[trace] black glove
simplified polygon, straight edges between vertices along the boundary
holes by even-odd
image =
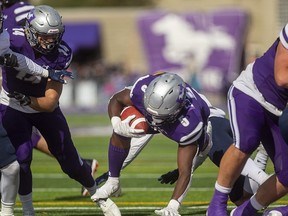
[[[19,66],[17,56],[13,54],[4,54],[4,56],[1,56],[0,59],[0,64],[8,67],[17,67]]]
[[[65,70],[57,70],[49,69],[48,72],[49,72],[48,77],[55,81],[57,81],[63,84],[65,84],[68,82],[63,78],[68,77],[72,79],[74,79],[73,73],[71,72],[69,72]]]
[[[98,185],[102,184],[102,183],[107,181],[109,175],[107,171],[106,173],[104,173],[100,176],[95,179],[96,185]]]
[[[179,173],[178,169],[174,169],[176,170],[170,171],[167,173],[162,175],[158,178],[158,182],[159,180],[161,184],[166,184],[170,183],[171,185],[175,183],[178,179],[179,175]]]
[[[13,98],[14,98],[18,101],[19,101],[21,106],[26,106],[30,104],[31,104],[31,98],[28,96],[23,94],[16,91],[13,92],[15,93],[10,93],[9,92],[8,97]]]

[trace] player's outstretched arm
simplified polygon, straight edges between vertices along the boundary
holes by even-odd
[[[61,70],[47,69],[43,68],[28,58],[21,54],[13,52],[14,53],[7,53],[2,56],[0,56],[0,64],[7,67],[15,67],[17,70],[22,71],[29,74],[42,76],[47,78],[48,77],[53,80],[59,82],[66,85],[67,81],[66,82],[65,77],[72,79],[74,79],[73,73],[65,70]]]

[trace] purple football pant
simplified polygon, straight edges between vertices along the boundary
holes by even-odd
[[[24,195],[28,194],[32,192],[32,175],[30,167],[32,159],[32,155],[33,145],[31,140],[32,128],[34,125],[45,139],[51,152],[59,163],[63,172],[67,174],[71,178],[75,180],[85,187],[92,187],[95,183],[91,173],[91,168],[86,162],[81,159],[72,141],[70,131],[65,118],[59,107],[52,112],[30,113],[24,113],[2,105],[0,105],[1,112],[3,113],[2,119],[3,127],[6,129],[8,136],[16,150],[17,159],[20,165],[20,181],[19,194]]]
[[[256,100],[242,92],[233,86],[228,93],[228,106],[230,119],[236,147],[240,149],[240,150],[249,154],[253,152],[258,147],[261,141],[274,165],[275,172],[279,180],[284,186],[288,186],[288,147],[281,134],[278,124],[279,117],[272,114],[259,104]]]

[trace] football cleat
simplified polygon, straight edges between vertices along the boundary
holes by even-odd
[[[122,195],[122,191],[120,185],[118,189],[118,190],[111,195],[111,197],[120,197]]]
[[[87,164],[91,166],[91,175],[94,176],[98,168],[99,164],[97,160],[95,159],[84,159],[87,163]],[[81,195],[84,196],[88,196],[89,194],[88,190],[82,186],[81,191]]]
[[[258,210],[255,209],[252,205],[250,201],[251,200],[246,200],[245,202],[231,211],[230,216],[235,216],[250,215],[254,215],[256,214]]]
[[[97,186],[101,185],[102,183],[106,182],[109,176],[109,174],[110,173],[106,172],[96,178],[95,181]]]
[[[118,177],[109,177],[105,184],[102,187],[98,188],[93,196],[91,196],[91,198],[94,202],[102,199],[106,199],[111,196],[112,196],[116,193],[119,193],[120,187],[120,182]]]
[[[288,206],[280,206],[282,207],[278,207],[265,211],[263,214],[263,216],[288,216]]]
[[[206,212],[206,216],[227,216],[227,208],[228,194],[226,194],[222,193],[215,189],[215,191],[211,201],[208,208]]]
[[[118,207],[111,199],[107,198],[106,200],[101,200],[97,201],[98,206],[100,207],[104,215],[105,216],[121,216],[121,213]]]

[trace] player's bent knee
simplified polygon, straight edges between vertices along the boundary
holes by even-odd
[[[288,191],[288,170],[284,172],[285,171],[283,171],[276,174],[276,175],[280,183],[287,188]]]

